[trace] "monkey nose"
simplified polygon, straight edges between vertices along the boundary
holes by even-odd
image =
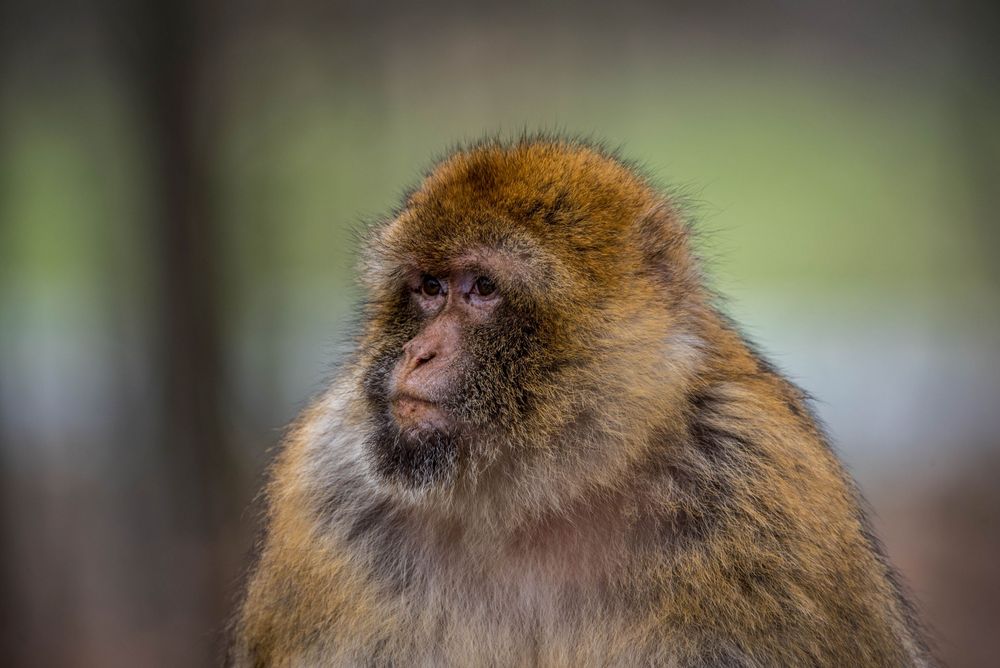
[[[403,348],[406,359],[406,366],[411,370],[416,368],[436,357],[437,353],[432,347],[420,345],[411,340]]]

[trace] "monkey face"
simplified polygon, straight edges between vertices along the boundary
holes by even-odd
[[[396,423],[407,432],[447,431],[452,419],[444,407],[448,399],[454,399],[454,390],[464,370],[469,368],[468,352],[463,345],[467,330],[477,325],[490,324],[500,300],[496,285],[488,276],[464,270],[437,277],[424,273],[408,282],[415,306],[421,317],[422,325],[418,334],[406,342],[389,378],[389,398]]]
[[[445,161],[408,197],[392,219],[371,230],[364,252],[361,278],[367,289],[366,334],[361,347],[365,396],[373,423],[367,451],[374,470],[387,478],[419,486],[454,479],[470,470],[477,474],[496,461],[510,462],[507,479],[547,457],[571,460],[574,449],[591,435],[572,433],[572,427],[583,422],[618,431],[620,418],[639,402],[632,397],[632,380],[661,371],[640,368],[650,346],[661,346],[669,311],[657,308],[684,290],[671,284],[684,274],[682,231],[677,221],[652,204],[656,195],[619,163],[589,150],[566,162],[565,148],[557,144],[527,144],[508,149],[488,144]],[[610,415],[608,420],[580,420],[587,415]]]
[[[479,467],[499,441],[510,438],[531,410],[531,399],[523,381],[534,358],[532,350],[536,343],[530,315],[502,288],[502,281],[483,268],[465,266],[433,273],[415,268],[409,271],[388,321],[390,330],[365,371],[365,393],[375,422],[366,446],[374,470],[388,480],[411,487],[424,487],[453,480],[463,465]]]

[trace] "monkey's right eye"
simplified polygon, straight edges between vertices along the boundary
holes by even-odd
[[[441,293],[442,287],[439,280],[429,275],[424,275],[421,280],[420,292],[427,296],[436,296]]]

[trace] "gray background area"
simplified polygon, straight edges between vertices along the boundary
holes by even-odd
[[[953,666],[988,666],[996,658],[1000,620],[1000,271],[997,264],[1000,122],[995,11],[985,3],[906,2],[784,3],[547,3],[542,9],[512,4],[240,2],[7,2],[0,12],[0,655],[19,666],[212,665],[255,528],[253,498],[283,427],[321,386],[348,342],[354,298],[354,232],[367,220],[388,211],[433,159],[455,143],[495,133],[550,130],[603,138],[689,201],[700,231],[698,246],[729,311],[777,365],[817,398],[816,408],[876,512],[876,524],[937,633],[941,653]]]

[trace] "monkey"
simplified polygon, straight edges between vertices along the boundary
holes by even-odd
[[[762,357],[725,315],[694,251],[692,224],[680,199],[664,193],[643,171],[598,143],[556,136],[487,139],[455,150],[434,165],[396,210],[364,231],[358,275],[364,291],[353,349],[329,385],[291,426],[266,484],[263,537],[233,624],[227,659],[234,666],[486,666],[932,666],[937,662],[913,607],[871,527],[860,494],[829,444],[805,394]]]

